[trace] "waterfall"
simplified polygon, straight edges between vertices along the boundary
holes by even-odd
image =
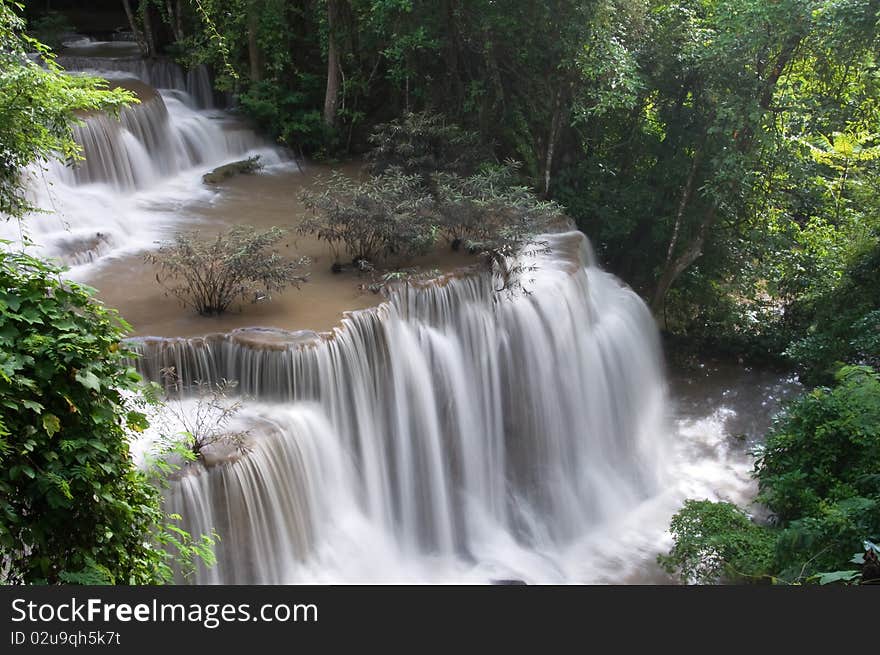
[[[659,492],[664,468],[664,390],[655,328],[648,310],[634,293],[594,265],[581,232],[547,235],[551,252],[533,256],[536,269],[524,292],[508,298],[495,292],[490,274],[451,275],[431,285],[399,287],[379,308],[349,313],[333,334],[249,329],[197,339],[142,339],[135,342],[142,374],[158,381],[160,369],[173,366],[184,382],[234,379],[248,400],[242,419],[257,426],[253,451],[237,461],[203,470],[193,465],[169,493],[168,508],[185,516],[185,528],[199,534],[212,527],[221,534],[216,568],[199,572],[196,582],[273,583],[313,581],[474,580],[509,577],[562,582],[568,554],[583,540]]]
[[[209,73],[204,64],[185,71],[175,62],[169,59],[160,57],[149,59],[138,57],[101,57],[77,55],[60,55],[56,61],[66,70],[105,76],[109,73],[114,77],[133,77],[152,87],[172,92],[180,99],[194,109],[208,109],[214,107],[214,96]]]
[[[100,114],[89,116],[74,128],[75,139],[83,148],[83,161],[68,169],[67,180],[75,185],[106,183],[118,191],[148,188],[160,180],[200,165],[218,162],[258,149],[265,144],[252,131],[233,122],[209,118],[172,95],[153,94],[140,103],[121,110],[119,119]],[[269,164],[279,161],[270,157]]]
[[[227,112],[203,109],[212,105],[210,81],[204,67],[184,73],[177,64],[163,59],[147,60],[131,57],[60,56],[59,61],[69,69],[99,75],[135,90],[141,102],[122,109],[118,118],[101,113],[86,114],[72,130],[75,139],[82,148],[83,160],[72,163],[45,162],[24,171],[31,204],[51,212],[29,216],[23,222],[0,221],[0,238],[17,243],[28,237],[39,254],[72,266],[71,277],[82,278],[107,258],[148,250],[185,217],[181,206],[213,194],[202,182],[202,175],[219,165],[257,155],[265,166],[279,165],[286,157]],[[97,42],[75,49],[84,54],[109,45]]]

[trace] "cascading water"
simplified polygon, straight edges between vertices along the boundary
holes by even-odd
[[[541,256],[527,296],[497,297],[489,274],[449,277],[440,283],[398,289],[381,307],[350,314],[331,336],[250,329],[196,340],[141,340],[143,374],[158,380],[160,369],[172,367],[185,382],[237,379],[242,393],[261,402],[245,410],[255,424],[253,452],[235,462],[205,470],[192,466],[169,493],[168,508],[182,514],[194,534],[216,529],[221,535],[216,568],[200,571],[197,582],[278,583],[312,581],[475,580],[514,577],[535,581],[565,581],[566,551],[608,521],[627,512],[658,492],[665,448],[664,395],[656,337],[650,314],[634,293],[591,264],[583,235],[576,232],[548,236],[553,254]]]
[[[56,161],[25,171],[33,204],[52,212],[29,217],[21,225],[10,221],[0,222],[0,238],[20,242],[25,232],[43,254],[73,266],[72,277],[83,277],[95,262],[107,256],[141,251],[149,248],[183,217],[182,205],[212,193],[201,184],[201,175],[215,166],[259,154],[262,164],[272,167],[282,161],[282,153],[225,112],[203,109],[211,106],[209,81],[204,68],[186,74],[173,62],[158,60],[148,62],[134,57],[101,57],[85,56],[109,45],[98,42],[81,45],[76,49],[79,55],[58,58],[70,70],[99,75],[136,92],[142,102],[123,109],[118,119],[101,114],[86,115],[74,129],[74,137],[82,147],[84,159],[71,166]]]
[[[201,64],[185,72],[176,62],[164,57],[145,59],[139,56],[138,46],[131,42],[99,42],[85,38],[64,43],[67,51],[56,59],[65,70],[92,73],[100,76],[112,72],[116,77],[123,76],[138,79],[152,87],[172,92],[192,108],[205,109],[214,107],[214,95],[207,67]]]

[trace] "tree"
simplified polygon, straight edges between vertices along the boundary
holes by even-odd
[[[491,158],[491,153],[481,144],[477,133],[465,130],[438,112],[406,112],[400,119],[376,126],[368,139],[372,147],[367,154],[371,174],[378,176],[392,169],[417,176],[426,190],[432,191],[431,177],[438,173],[451,173],[465,176],[474,173],[480,164]]]
[[[431,211],[432,201],[422,188],[418,177],[397,172],[382,176],[373,176],[362,183],[334,171],[318,192],[308,191],[302,194],[303,203],[313,213],[300,223],[299,232],[312,234],[329,244],[337,270],[344,252],[356,268],[370,268],[384,259],[391,257],[405,260],[427,252],[433,244],[436,231],[436,218]]]
[[[158,267],[157,281],[185,305],[205,316],[224,313],[236,299],[255,302],[267,298],[269,293],[291,286],[297,287],[309,278],[302,270],[309,262],[308,258],[286,259],[270,248],[283,238],[285,231],[277,226],[261,232],[249,226],[235,226],[213,238],[203,239],[196,233],[179,233],[173,242],[164,243],[154,252],[148,252],[144,258]]]
[[[61,279],[61,270],[24,254],[4,253],[0,255],[0,462],[0,548],[4,583],[154,584],[171,581],[174,560],[191,565],[196,557],[211,561],[211,536],[203,535],[195,541],[162,512],[162,494],[147,472],[137,469],[128,451],[132,435],[146,428],[146,418],[129,397],[138,392],[140,377],[124,363],[134,355],[121,342],[129,328],[116,314],[91,298],[91,289]]]

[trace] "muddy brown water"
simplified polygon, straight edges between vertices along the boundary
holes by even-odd
[[[280,253],[291,257],[306,256],[311,259],[309,280],[298,289],[291,287],[260,302],[238,302],[224,315],[212,317],[199,316],[156,282],[157,267],[145,261],[142,255],[125,256],[106,265],[88,281],[98,292],[98,297],[109,306],[115,307],[132,326],[132,336],[196,336],[254,326],[299,330],[328,331],[337,325],[345,312],[374,306],[382,302],[383,296],[368,288],[380,276],[381,269],[374,275],[351,272],[334,273],[330,271],[334,260],[326,243],[310,236],[298,235],[296,229],[308,212],[300,198],[301,192],[336,170],[355,177],[361,175],[362,163],[355,161],[332,167],[318,164],[306,164],[299,170],[236,176],[210,187],[216,191],[212,201],[196,203],[184,208],[191,217],[181,223],[179,231],[196,231],[207,237],[233,225],[251,225],[258,229],[278,226],[291,230],[277,248]],[[452,251],[445,242],[439,242],[433,253],[402,265],[428,271],[446,272],[478,263],[474,256]]]

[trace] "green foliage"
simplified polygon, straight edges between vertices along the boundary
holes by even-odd
[[[880,529],[880,375],[867,367],[845,367],[838,373],[835,388],[816,388],[793,401],[777,418],[756,461],[755,474],[759,484],[759,499],[773,514],[773,525],[757,526],[732,504],[689,500],[674,518],[670,528],[675,542],[671,552],[659,558],[666,569],[679,574],[684,582],[738,581],[758,574],[789,582],[850,582],[880,578],[875,542]],[[848,563],[861,565],[861,571],[846,567]],[[866,554],[852,555],[863,544]]]
[[[6,583],[53,583],[152,584],[171,580],[171,564],[176,557],[192,564],[193,558],[211,559],[211,536],[194,539],[163,514],[161,493],[145,473],[136,468],[129,455],[129,438],[146,427],[145,416],[131,399],[140,379],[124,362],[133,355],[121,344],[128,326],[114,313],[90,298],[91,289],[61,279],[61,270],[23,254],[2,252],[0,259],[0,446],[0,550]]]
[[[756,464],[756,471],[760,486],[759,500],[767,505],[783,526],[804,517],[834,514],[841,519],[853,512],[862,513],[872,509],[866,504],[851,505],[854,499],[876,497],[880,490],[877,474],[880,469],[880,375],[866,367],[845,367],[837,374],[837,385],[833,388],[820,387],[804,394],[786,408],[774,424]]]
[[[275,227],[260,232],[251,226],[234,226],[212,238],[201,239],[198,232],[178,234],[173,242],[164,243],[156,251],[147,253],[144,258],[158,267],[157,281],[186,306],[203,315],[213,315],[225,312],[236,299],[256,302],[267,298],[270,292],[280,291],[289,286],[297,287],[308,279],[308,275],[300,272],[309,262],[308,258],[286,259],[271,248],[287,234],[282,228]]]
[[[16,5],[8,0],[0,0],[0,124],[3,128],[0,132],[0,216],[17,217],[35,209],[28,200],[26,186],[22,179],[29,166],[43,164],[50,159],[75,160],[81,158],[81,149],[72,136],[72,126],[78,119],[78,112],[99,111],[116,112],[127,103],[138,102],[132,93],[119,89],[109,89],[106,82],[92,77],[67,75],[62,72],[48,47],[23,33],[24,22],[15,12]],[[36,53],[43,65],[29,57],[27,53]]]
[[[339,263],[344,252],[357,267],[371,266],[385,258],[392,257],[405,260],[428,251],[433,244],[436,230],[434,215],[430,212],[432,201],[422,188],[418,177],[397,172],[359,182],[334,171],[318,192],[304,192],[302,201],[313,213],[300,224],[299,231],[309,233],[328,243],[335,261]]]
[[[675,543],[668,555],[662,555],[657,559],[666,571],[677,576],[684,584],[712,584],[723,580],[734,582],[756,582],[767,576],[772,567],[775,537],[771,531],[754,523],[744,512],[731,503],[689,500],[673,518],[669,528]]]
[[[877,367],[880,363],[880,240],[877,246],[862,255],[856,255],[854,262],[842,271],[839,281],[820,293],[803,298],[792,309],[793,318],[799,325],[795,340],[786,348],[786,355],[800,367],[802,378],[809,382],[827,382],[841,363],[862,364]]]
[[[319,96],[321,83],[319,78],[302,73],[297,75],[296,88],[290,89],[269,80],[261,80],[250,85],[247,90],[239,95],[240,108],[252,117],[282,144],[312,152],[319,150],[326,142],[325,128],[323,124],[320,110],[315,108],[315,98]]]
[[[450,122],[441,114],[426,111],[417,113],[407,112],[401,119],[378,125],[368,139],[372,147],[367,154],[372,175],[381,175],[391,169],[399,170],[408,175],[419,176],[428,187],[430,177],[437,173],[451,173],[465,176],[473,173],[480,163],[488,159],[488,153],[480,146],[478,133],[464,130],[456,124]]]

